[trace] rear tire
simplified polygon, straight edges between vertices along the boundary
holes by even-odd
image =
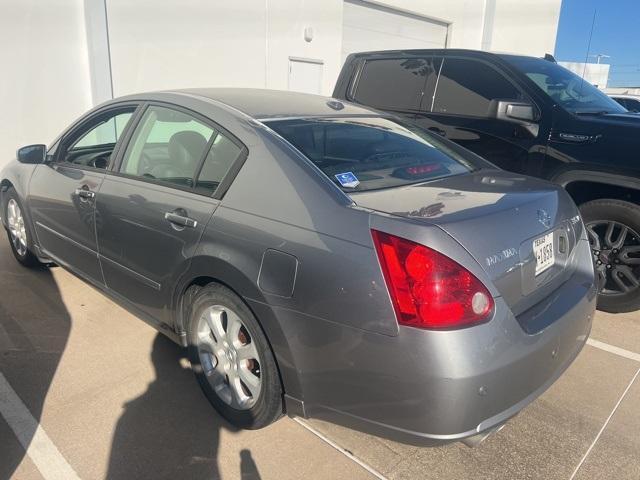
[[[36,256],[32,253],[34,248],[31,232],[27,221],[24,216],[24,210],[17,194],[13,188],[9,188],[4,195],[5,200],[4,205],[3,214],[6,226],[5,227],[12,252],[18,262],[24,266],[30,268],[38,267],[42,265]]]
[[[236,427],[250,429],[263,428],[277,420],[283,413],[283,393],[278,370],[271,348],[257,320],[241,298],[224,286],[216,283],[211,283],[203,287],[194,287],[186,294],[185,299],[192,299],[188,314],[187,336],[188,342],[188,356],[197,379],[206,397],[219,414]]]
[[[640,309],[640,206],[629,202],[611,199],[601,199],[584,203],[579,207],[587,229],[599,286],[597,305],[598,310],[614,313],[632,312]]]

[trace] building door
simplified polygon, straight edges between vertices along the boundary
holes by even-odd
[[[344,4],[343,19],[342,62],[350,53],[378,50],[441,48],[445,48],[447,42],[448,24],[416,15],[358,0],[346,0]]]
[[[318,60],[297,58],[290,57],[289,62],[289,68],[288,89],[292,91],[315,94],[322,94],[322,84],[323,62]]]

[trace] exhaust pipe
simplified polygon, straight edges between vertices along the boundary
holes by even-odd
[[[468,447],[473,448],[478,446],[490,436],[495,433],[501,430],[505,425],[505,423],[491,429],[486,430],[478,434],[463,439],[460,441]]]

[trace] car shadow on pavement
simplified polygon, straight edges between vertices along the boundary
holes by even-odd
[[[69,337],[71,320],[50,269],[46,267],[27,269],[16,262],[7,244],[3,238],[0,242],[0,372],[4,378],[5,387],[14,391],[39,424],[45,399]],[[35,424],[14,418],[10,426],[0,411],[0,479],[11,478],[23,458],[35,432]],[[24,449],[11,431],[12,426],[19,429],[24,445]]]
[[[186,351],[159,333],[153,342],[151,358],[155,371],[155,377],[142,395],[128,402],[123,406],[124,410],[116,425],[112,443],[107,478],[111,480],[180,478],[200,480],[212,480],[220,478],[217,458],[220,433],[223,429],[232,432],[237,431],[216,413],[200,390],[194,378],[186,358]],[[249,451],[243,449],[240,460],[242,479],[260,479],[258,471]]]

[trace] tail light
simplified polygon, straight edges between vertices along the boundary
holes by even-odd
[[[378,256],[399,323],[403,325],[428,329],[454,329],[473,325],[488,320],[494,306],[493,299],[485,286],[470,272],[459,264],[444,255],[417,243],[383,232],[371,230]]]
[[[444,174],[450,172],[441,163],[429,163],[427,164],[422,164],[398,168],[393,171],[392,176],[405,179],[425,178],[437,174]]]

